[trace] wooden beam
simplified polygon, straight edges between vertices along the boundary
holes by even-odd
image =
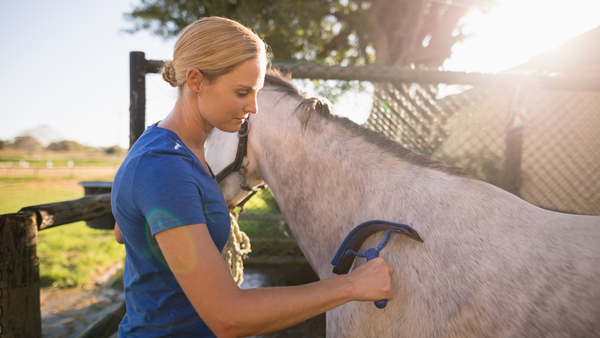
[[[0,334],[1,338],[10,337],[22,337],[41,338],[40,284],[39,279],[39,261],[37,257],[37,226],[35,213],[27,212],[28,213],[0,215]]]
[[[105,193],[84,197],[76,200],[40,205],[26,207],[20,210],[18,214],[25,213],[33,213],[36,217],[36,223],[38,226],[38,230],[42,230],[59,225],[67,224],[79,221],[86,221],[93,220],[99,217],[110,214],[112,211],[110,201],[111,193]]]
[[[145,81],[145,77],[147,70],[145,55],[143,52],[130,52],[130,108],[130,149],[140,136],[141,136],[145,129],[145,110],[146,102]]]

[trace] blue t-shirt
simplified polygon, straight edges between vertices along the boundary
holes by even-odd
[[[212,173],[207,172],[195,155],[191,152],[174,132],[154,125],[147,129],[130,150],[114,179],[111,198],[112,211],[122,233],[126,252],[124,279],[127,312],[119,327],[119,337],[215,337],[198,315],[184,293],[165,260],[154,236],[161,231],[190,224],[205,223],[218,250],[222,251],[230,233],[230,217],[221,191]],[[196,258],[197,263],[203,258]]]

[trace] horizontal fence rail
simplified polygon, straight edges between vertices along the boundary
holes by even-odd
[[[419,83],[428,84],[455,84],[494,87],[511,87],[518,84],[549,89],[558,89],[581,90],[600,91],[600,76],[568,76],[551,73],[538,73],[508,72],[495,74],[485,73],[445,71],[430,69],[417,69],[409,67],[376,65],[358,66],[342,66],[284,62],[285,61],[273,61],[271,67],[290,74],[294,78],[352,81],[387,82]],[[145,73],[160,73],[166,61],[156,60],[145,60],[144,66],[139,68],[145,69]]]
[[[110,215],[112,211],[110,202],[112,194],[108,193],[94,195],[88,196],[75,200],[26,207],[21,209],[18,213],[34,213],[36,216],[36,224],[39,230],[43,230],[48,228],[80,221],[90,221],[106,215]]]
[[[284,72],[290,72],[293,78],[353,81],[416,83],[427,84],[454,84],[493,87],[511,87],[517,84],[552,89],[563,89],[600,91],[600,77],[596,76],[583,77],[567,76],[558,74],[516,73],[502,73],[496,74],[474,73],[434,70],[430,69],[415,69],[408,67],[371,65],[367,66],[336,66],[312,64],[277,62],[273,62],[271,67],[279,69]]]

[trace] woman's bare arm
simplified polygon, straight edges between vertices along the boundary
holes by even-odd
[[[123,239],[122,234],[119,228],[117,223],[115,223],[114,232],[115,239],[118,243],[123,244]]]
[[[159,233],[155,236],[166,260],[185,293],[200,316],[218,337],[232,337],[256,335],[280,330],[289,327],[348,302],[353,301],[374,301],[382,299],[392,300],[391,277],[392,269],[381,257],[359,267],[349,274],[338,276],[313,283],[299,286],[241,290],[235,283],[227,266],[212,240],[205,224],[195,224],[171,229]]]

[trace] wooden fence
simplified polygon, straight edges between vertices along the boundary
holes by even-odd
[[[40,305],[39,261],[37,254],[38,232],[53,227],[81,221],[89,222],[111,214],[111,193],[101,193],[74,200],[26,207],[15,213],[0,215],[0,338],[17,337],[42,338],[42,323]],[[259,239],[252,242],[253,248],[262,257],[247,259],[246,264],[280,264],[307,263],[294,240],[276,239]],[[125,306],[124,302],[96,322],[91,324],[79,337],[84,338],[105,338],[114,333],[125,312]],[[240,219],[259,221],[281,219],[281,215],[240,215]],[[297,257],[290,259],[281,258],[281,252],[288,254],[293,251]]]
[[[37,250],[38,232],[53,227],[80,221],[90,221],[111,213],[110,198],[110,192],[81,198],[76,200],[26,207],[16,213],[0,215],[0,338],[14,337],[41,338],[40,284],[39,277],[39,260],[37,256]]]

